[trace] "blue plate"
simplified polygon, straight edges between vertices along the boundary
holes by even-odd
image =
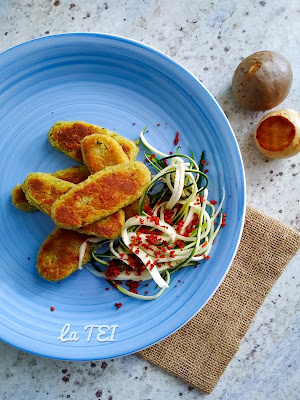
[[[164,338],[179,328],[204,306],[220,284],[230,266],[240,239],[245,215],[245,180],[240,152],[232,130],[224,114],[210,93],[184,68],[165,55],[145,45],[120,37],[97,34],[83,34],[79,33],[45,37],[22,44],[0,54],[0,90],[1,96],[0,119],[1,204],[0,227],[1,258],[0,303],[0,338],[11,345],[43,356],[72,360],[93,360],[120,356],[140,350]],[[204,262],[197,268],[186,268],[173,275],[169,290],[157,300],[145,302],[127,297],[112,288],[106,291],[108,284],[92,275],[86,270],[78,271],[60,283],[47,282],[39,276],[35,267],[37,254],[41,244],[54,227],[50,218],[40,212],[24,214],[11,205],[11,190],[15,184],[23,182],[27,174],[34,171],[51,172],[73,165],[73,161],[51,147],[47,140],[47,133],[52,124],[59,120],[81,120],[101,125],[136,141],[143,126],[148,125],[148,141],[166,153],[174,149],[173,141],[178,130],[183,152],[188,153],[191,147],[198,158],[204,148],[208,162],[210,199],[220,200],[223,186],[226,191],[225,209],[228,223],[218,236],[209,260]],[[107,325],[99,336],[98,325]],[[58,339],[65,325],[64,341]],[[115,303],[124,303],[120,309],[115,308]],[[144,160],[142,150],[138,159]]]

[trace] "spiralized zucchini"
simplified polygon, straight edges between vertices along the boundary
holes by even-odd
[[[119,239],[95,243],[91,250],[93,262],[93,267],[87,266],[88,271],[99,277],[107,279],[121,292],[132,297],[145,300],[152,300],[158,298],[169,285],[171,275],[178,269],[198,264],[201,260],[208,259],[214,241],[220,229],[224,225],[222,207],[225,196],[224,188],[219,207],[215,209],[216,201],[208,201],[208,179],[203,170],[204,151],[198,166],[193,157],[178,153],[179,147],[174,155],[168,155],[159,151],[149,144],[145,137],[145,128],[141,133],[140,137],[143,144],[150,150],[151,154],[145,154],[147,160],[158,171],[140,201],[138,214],[126,221]],[[113,281],[119,280],[144,281],[153,279],[160,290],[154,295],[144,296],[128,290]],[[114,277],[108,275],[101,268],[109,266],[113,259],[117,266]],[[150,206],[144,211],[144,205],[147,194],[150,199]],[[105,242],[109,248],[105,251],[99,252]]]

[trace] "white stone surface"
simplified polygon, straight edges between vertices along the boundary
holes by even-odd
[[[300,5],[298,0],[293,0],[283,3],[279,0],[254,1],[222,0],[146,0],[108,1],[86,0],[56,0],[0,0],[0,52],[29,39],[49,34],[79,31],[105,32],[129,37],[150,45],[169,55],[189,69],[211,92],[223,108],[232,125],[241,149],[246,172],[248,203],[263,212],[295,228],[300,229],[300,155],[284,160],[268,160],[256,150],[253,140],[253,129],[263,114],[241,110],[235,103],[230,92],[232,74],[242,58],[258,50],[272,50],[280,52],[288,58],[294,71],[294,80],[290,94],[280,107],[299,109],[300,99]],[[288,266],[273,288],[255,318],[236,355],[226,370],[212,394],[205,395],[169,374],[134,355],[104,362],[68,362],[51,360],[25,353],[0,342],[0,400],[17,399],[97,399],[166,400],[180,398],[187,400],[206,398],[212,400],[272,400],[299,400],[300,341],[299,272],[300,258],[298,254]]]

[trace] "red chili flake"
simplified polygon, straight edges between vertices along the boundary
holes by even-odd
[[[208,260],[210,257],[209,256],[204,254],[203,256],[205,260]]]
[[[165,125],[167,125],[167,122],[165,122]]]
[[[222,214],[222,218],[221,227],[227,226],[226,225],[226,221],[225,223],[226,219],[226,213],[224,213]]]
[[[136,294],[138,293],[137,290],[140,285],[140,282],[138,281],[133,281],[129,280],[127,281],[126,282],[126,286],[130,287],[129,288],[129,291]]]
[[[116,260],[111,260],[109,263],[109,265],[105,273],[105,276],[110,279],[116,278],[120,273],[120,268],[119,270],[120,264],[120,262]]]
[[[210,171],[207,169],[205,169],[204,173],[208,173]]]
[[[151,215],[153,216],[150,217],[150,221],[155,223],[155,224],[159,226],[159,217]]]
[[[153,209],[149,206],[148,206],[145,211],[147,214],[152,215]]]
[[[174,214],[173,210],[164,210],[164,218],[166,222],[170,224],[172,221],[173,216]]]
[[[202,248],[206,246],[208,243],[206,240],[205,242],[202,246]]]
[[[145,131],[148,133],[149,131],[150,130]]]
[[[179,247],[181,250],[182,251],[184,249],[185,245],[184,246],[184,241],[180,240],[176,240],[174,243],[174,245]]]
[[[55,311],[55,308],[53,306],[50,308],[51,312]]]
[[[122,305],[122,303],[115,303],[116,308],[119,309]]]
[[[157,125],[158,126],[160,126],[159,122]]]
[[[177,223],[176,228],[176,232],[179,233],[180,233],[182,228],[184,224],[184,220],[179,220]]]
[[[174,154],[172,153],[174,152],[170,151],[170,155]]]
[[[177,130],[176,135],[174,141],[174,145],[178,145],[179,141],[179,133]]]
[[[109,287],[106,287],[105,290],[109,290]]]
[[[175,251],[173,250],[174,251],[170,251],[170,256],[171,258],[175,258]]]
[[[132,125],[136,125],[135,121],[133,124],[132,122]]]
[[[199,217],[197,213],[194,213],[192,221],[189,224],[185,229],[184,236],[189,237],[189,236],[198,225],[199,223]]]
[[[149,160],[152,161],[152,160],[155,156],[154,152],[150,157]]]
[[[216,205],[217,203],[217,201],[213,200],[212,200],[209,202],[213,205]]]
[[[205,159],[201,160],[201,164],[205,164],[207,162],[204,160]]]
[[[206,165],[209,165],[209,162],[206,162]]]
[[[163,162],[165,166],[168,166],[167,160],[164,159]]]
[[[149,292],[147,291],[145,292],[146,296]]]
[[[172,248],[173,247],[169,246],[167,242],[163,240],[163,243],[168,250],[171,250]]]
[[[148,287],[149,285],[150,284],[145,284],[145,287]]]

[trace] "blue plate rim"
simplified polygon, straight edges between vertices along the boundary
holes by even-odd
[[[36,41],[48,40],[52,40],[58,37],[74,37],[78,36],[93,37],[116,40],[139,47],[168,60],[182,70],[193,79],[207,92],[215,106],[222,116],[232,137],[234,146],[234,151],[238,158],[238,163],[243,180],[242,181],[242,194],[241,192],[242,209],[240,225],[240,231],[237,240],[235,249],[221,280],[219,282],[211,294],[201,307],[191,316],[182,323],[178,327],[152,343],[132,351],[125,352],[116,356],[105,358],[105,359],[121,357],[139,352],[158,343],[174,333],[186,324],[209,302],[224,280],[231,266],[238,249],[241,239],[245,222],[246,210],[246,181],[245,172],[241,152],[233,130],[224,112],[210,91],[185,67],[171,57],[154,47],[140,42],[136,40],[119,35],[95,32],[71,32],[67,33],[61,33],[38,37],[18,44],[0,53],[0,57],[5,54],[18,48],[27,46]],[[31,354],[55,360],[76,361],[87,361],[104,360],[104,358],[65,357],[67,358],[57,357],[26,349],[25,346],[19,346],[6,340],[0,339],[1,341],[12,346],[13,347]]]

